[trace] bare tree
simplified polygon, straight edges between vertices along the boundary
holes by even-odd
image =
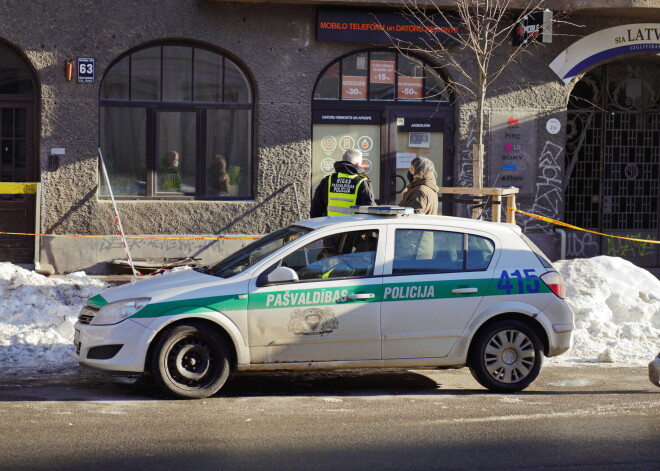
[[[402,53],[420,53],[439,62],[448,73],[447,87],[457,99],[476,103],[476,142],[473,147],[473,187],[483,188],[484,168],[485,105],[488,92],[509,66],[535,42],[539,31],[531,31],[527,40],[516,46],[511,46],[514,32],[532,12],[541,11],[545,1],[539,0],[454,0],[454,7],[447,11],[447,3],[434,0],[401,0],[400,7],[403,16],[423,33],[421,44],[403,41],[391,36],[392,43]],[[545,24],[545,29],[549,28],[552,24]]]

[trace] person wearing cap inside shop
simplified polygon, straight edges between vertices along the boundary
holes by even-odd
[[[360,205],[370,206],[375,205],[374,196],[371,182],[360,166],[363,159],[362,152],[357,149],[349,149],[343,155],[342,161],[334,162],[334,168],[335,172],[324,178],[316,188],[311,206],[310,217],[332,216],[337,215],[352,214],[351,206]]]

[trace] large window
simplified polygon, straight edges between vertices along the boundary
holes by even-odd
[[[100,125],[101,147],[114,194],[119,197],[150,198],[244,199],[252,196],[252,123],[253,109],[252,88],[246,75],[234,61],[216,51],[183,43],[168,43],[133,51],[120,58],[106,73],[100,91]],[[108,189],[101,177],[101,196],[108,196]]]
[[[419,59],[391,51],[372,50],[353,54],[342,58],[328,66],[318,81],[314,93],[314,100],[371,101],[437,102],[449,100],[446,83],[435,68]]]

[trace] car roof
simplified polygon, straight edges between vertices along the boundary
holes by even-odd
[[[517,225],[509,223],[500,223],[449,216],[421,215],[417,214],[398,216],[389,216],[369,214],[352,214],[341,216],[329,216],[310,219],[297,222],[295,225],[303,226],[314,230],[333,226],[339,228],[344,226],[349,227],[357,223],[365,223],[372,222],[380,224],[392,225],[423,224],[436,225],[440,228],[454,228],[480,230],[485,232],[494,233],[509,233],[513,231],[521,234],[521,230]]]

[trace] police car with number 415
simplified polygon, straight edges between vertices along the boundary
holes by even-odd
[[[359,207],[356,214],[305,220],[268,234],[220,261],[198,269],[181,271],[109,289],[89,299],[79,315],[75,338],[76,356],[82,364],[106,370],[149,374],[160,389],[171,395],[188,398],[204,398],[219,392],[232,373],[248,370],[378,368],[467,367],[482,386],[496,392],[517,392],[529,386],[539,374],[544,357],[552,357],[569,350],[575,317],[564,299],[563,277],[516,225],[441,216],[414,215],[409,207]]]

